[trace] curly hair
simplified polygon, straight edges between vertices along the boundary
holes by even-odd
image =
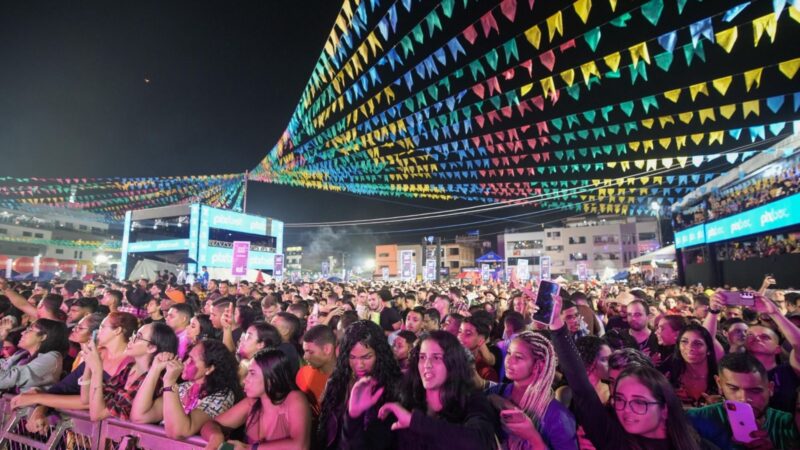
[[[442,349],[444,354],[444,364],[447,371],[447,377],[441,389],[441,401],[443,408],[438,415],[450,422],[461,422],[464,418],[464,410],[469,397],[475,389],[472,377],[472,368],[468,358],[468,352],[460,343],[457,338],[447,331],[436,330],[420,338],[419,342],[412,350],[409,357],[409,371],[405,379],[401,399],[404,407],[408,409],[415,409],[427,410],[426,390],[423,385],[419,369],[420,349],[423,343],[429,340],[435,341]]]
[[[349,360],[351,351],[355,345],[359,343],[375,352],[376,361],[370,376],[377,381],[377,385],[385,388],[381,403],[394,400],[396,396],[396,386],[401,378],[401,371],[381,327],[373,322],[365,320],[359,320],[350,325],[346,330],[341,342],[335,368],[325,387],[321,409],[318,434],[323,442],[326,438],[327,423],[341,405],[345,404],[354,375]]]
[[[235,357],[220,340],[208,339],[202,341],[197,344],[202,347],[202,357],[205,365],[209,367],[213,366],[214,370],[210,374],[206,376],[202,394],[203,397],[229,390],[233,392],[235,402],[241,400],[244,396],[242,388],[238,380],[238,363]]]

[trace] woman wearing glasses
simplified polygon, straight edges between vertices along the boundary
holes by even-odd
[[[136,330],[137,320],[132,314],[119,312],[109,314],[104,320],[100,314],[93,314],[82,319],[69,336],[69,340],[84,346],[91,340],[92,331],[98,330],[97,341],[96,345],[102,355],[102,364],[103,378],[107,379],[121,371],[126,365],[126,357],[124,353],[127,345],[129,336]],[[46,418],[49,408],[68,409],[88,409],[88,404],[84,404],[81,400],[80,395],[81,386],[79,381],[84,374],[85,364],[79,354],[78,360],[82,362],[69,374],[65,378],[42,393],[30,391],[19,395],[12,399],[11,405],[13,409],[34,405],[38,405],[30,414],[25,427],[31,432],[42,432],[47,427]]]
[[[197,434],[205,423],[227,410],[244,396],[237,380],[237,360],[221,341],[210,339],[199,342],[191,349],[183,363],[172,354],[166,353],[158,354],[133,402],[130,418],[137,423],[157,423],[163,420],[167,436],[174,439],[181,439]],[[160,377],[163,382],[163,388],[160,397],[156,389]],[[182,379],[183,383],[178,383],[178,378]]]
[[[564,374],[572,391],[578,423],[583,427],[588,438],[597,449],[655,449],[694,450],[704,448],[699,437],[684,415],[681,403],[666,378],[655,368],[636,365],[624,369],[617,378],[611,404],[615,411],[614,415],[605,414],[605,409],[589,379],[576,347],[561,317],[562,299],[554,295],[553,318],[551,326],[554,347]]]
[[[96,344],[90,341],[82,352],[86,367],[81,382],[81,401],[89,406],[91,420],[98,421],[111,416],[128,421],[134,396],[140,388],[156,354],[164,352],[177,353],[178,340],[173,330],[164,323],[157,322],[141,326],[127,344],[124,354],[128,359],[126,365],[106,382],[103,378],[103,366]],[[118,330],[109,328],[104,323],[98,336],[99,342],[103,333],[117,333]]]
[[[18,346],[22,351],[17,352],[9,358],[0,360],[0,390],[13,389],[28,389],[36,387],[47,387],[60,379],[64,354],[67,350],[67,326],[62,322],[46,319],[38,319],[22,333]]]

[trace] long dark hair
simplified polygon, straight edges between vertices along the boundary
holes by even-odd
[[[436,330],[422,337],[412,350],[409,359],[409,371],[405,379],[405,384],[401,395],[403,406],[410,410],[415,408],[427,412],[426,392],[422,382],[418,367],[420,350],[422,343],[428,340],[433,340],[442,348],[444,355],[444,364],[447,370],[447,378],[440,392],[443,408],[438,415],[451,422],[461,422],[464,418],[464,410],[469,397],[475,390],[472,374],[466,351],[455,336],[445,330]]]
[[[695,323],[691,323],[683,328],[678,336],[675,348],[675,352],[673,360],[673,367],[670,373],[670,381],[673,387],[678,387],[680,384],[680,378],[687,369],[687,365],[680,352],[680,341],[687,332],[696,332],[701,336],[707,347],[707,354],[706,356],[708,371],[706,379],[706,393],[711,393],[716,394],[718,391],[718,387],[714,379],[714,375],[718,373],[717,363],[713,339],[707,329],[700,325]]]
[[[294,378],[291,374],[291,364],[289,359],[283,351],[273,348],[263,349],[256,353],[251,364],[257,365],[262,372],[265,391],[267,396],[273,404],[277,405],[282,403],[288,396],[290,392],[297,389]],[[247,424],[248,427],[259,420],[263,407],[260,398],[257,398],[248,415]]]
[[[212,339],[207,339],[197,343],[202,347],[203,361],[206,366],[213,366],[214,370],[205,378],[202,395],[204,397],[220,392],[229,391],[233,392],[235,401],[241,400],[244,396],[242,388],[238,380],[238,363],[235,357],[222,342]]]
[[[395,400],[396,396],[396,386],[402,375],[400,369],[381,327],[371,321],[360,320],[353,323],[346,329],[340,345],[335,368],[325,387],[321,409],[319,425],[319,433],[324,442],[327,431],[327,422],[346,401],[353,376],[349,361],[350,353],[354,346],[359,343],[374,351],[376,360],[374,367],[370,375],[377,383],[379,387],[384,387],[383,399],[379,403]]]
[[[614,391],[617,392],[617,387],[622,379],[628,377],[634,377],[650,391],[656,401],[663,407],[667,408],[667,417],[665,426],[670,449],[679,450],[700,450],[700,439],[695,430],[688,420],[683,410],[683,406],[666,377],[656,369],[642,365],[634,364],[623,370],[617,378]],[[647,449],[639,440],[638,436],[628,434],[628,448],[642,450]]]
[[[68,348],[68,339],[69,332],[65,323],[58,321],[41,318],[35,321],[32,326],[40,333],[46,336],[37,350],[36,354],[44,354],[53,351],[59,352],[62,356],[66,355]]]

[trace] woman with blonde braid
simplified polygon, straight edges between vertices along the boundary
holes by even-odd
[[[557,363],[554,350],[550,341],[539,333],[526,331],[519,334],[511,341],[505,360],[506,377],[513,382],[494,385],[487,390],[490,400],[500,411],[501,422],[506,433],[502,438],[503,449],[523,450],[547,448],[577,450],[576,423],[574,418],[567,408],[555,400],[552,385]]]

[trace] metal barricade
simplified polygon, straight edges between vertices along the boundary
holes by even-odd
[[[108,450],[121,450],[136,449],[155,450],[159,449],[180,450],[203,450],[207,442],[197,435],[180,441],[166,437],[164,428],[159,426],[142,424],[135,424],[115,419],[108,419],[103,421],[100,435],[98,448]]]
[[[32,433],[26,430],[27,418],[32,408],[22,408],[15,411],[11,409],[10,402],[13,397],[8,394],[0,398],[0,450],[127,450],[131,449],[156,450],[164,449],[175,450],[201,450],[205,448],[206,442],[198,435],[180,441],[167,437],[163,427],[154,425],[137,424],[112,418],[101,421],[91,421],[88,411],[60,411],[49,416],[49,428],[43,433]]]
[[[31,433],[26,428],[27,418],[31,408],[23,408],[11,413],[7,413],[6,418],[0,438],[0,449],[19,450],[52,450],[56,449],[75,450],[87,450],[96,449],[99,438],[101,423],[91,421],[88,412],[82,411],[62,411],[57,414],[48,417],[49,425],[44,433]]]

